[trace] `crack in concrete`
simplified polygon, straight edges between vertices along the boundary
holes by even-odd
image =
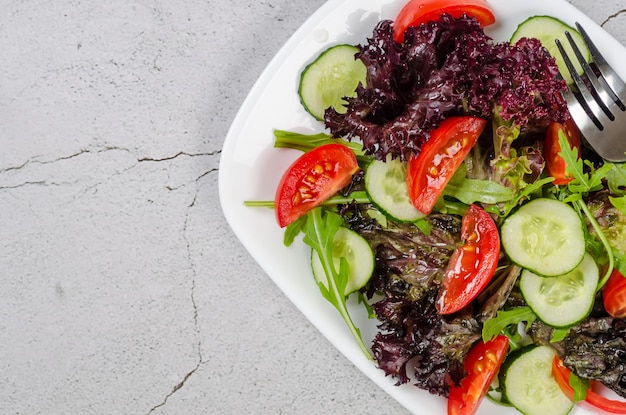
[[[193,183],[196,183],[204,177],[214,172],[218,171],[218,168],[213,168],[206,171],[199,176],[192,180]],[[180,186],[172,187],[174,186],[166,186],[167,191],[175,191],[188,185],[190,183],[187,183]]]
[[[26,181],[18,184],[5,186],[0,186],[0,191],[5,191],[14,190],[25,187],[30,186],[41,186],[45,187],[58,186],[65,186],[74,184],[77,182],[53,182],[45,180],[40,180],[36,181]]]
[[[0,170],[0,174],[21,170],[30,165],[48,165],[76,158],[86,154],[98,154],[111,151],[121,151],[129,153],[132,151],[121,147],[109,146],[92,149],[81,149],[80,151],[67,155],[47,160],[43,160],[37,159],[41,156],[36,156],[26,161],[20,165],[8,167]],[[0,186],[0,190],[11,190],[32,185],[49,186],[55,185],[56,186],[76,184],[77,181],[62,183],[55,183],[47,180],[31,181],[28,180],[21,183],[8,186]]]
[[[188,236],[188,228],[190,220],[191,212],[195,205],[199,194],[199,188],[197,187],[193,198],[187,207],[185,218],[182,230],[183,237],[185,241],[187,253],[187,259],[191,272],[191,283],[190,296],[193,312],[193,322],[197,338],[196,346],[198,359],[195,367],[183,377],[183,379],[176,385],[172,389],[165,397],[163,401],[151,408],[147,415],[149,415],[167,404],[168,400],[178,391],[183,388],[188,379],[204,364],[202,352],[202,339],[199,321],[199,312],[195,294],[197,272],[191,249],[192,245],[190,238]],[[211,169],[200,176],[194,181],[197,185],[200,180],[212,172],[217,171],[217,169]]]
[[[45,186],[49,185],[49,183],[45,181],[28,181],[16,185],[8,186],[0,186],[0,190],[12,190],[28,186]]]
[[[110,151],[121,151],[130,153],[132,151],[123,147],[111,146],[100,147],[102,148],[90,149],[82,149],[75,153],[48,160],[39,160],[40,155],[26,161],[19,165],[0,168],[0,174],[12,171],[21,170],[32,164],[46,165],[56,163],[62,161],[73,159],[85,154],[98,154]],[[149,157],[137,158],[137,163],[148,162],[159,162],[170,161],[182,156],[192,157],[213,156],[221,154],[221,149],[216,151],[196,153],[192,153],[181,151],[171,156],[160,158],[153,158]]]
[[[150,409],[149,414],[166,405],[168,400],[172,396],[179,390],[183,387],[186,382],[199,368],[201,363],[199,362],[192,370],[185,375],[181,382],[174,386],[171,392],[166,396],[162,402]]]
[[[40,160],[38,155],[32,158],[19,165],[0,168],[0,174],[16,171],[24,169],[30,165],[38,164],[39,165],[47,165],[75,158],[87,154],[98,154],[110,151],[120,151],[132,153],[129,149],[113,146],[106,146],[101,148],[91,149],[83,149],[74,153],[56,158],[47,160]],[[181,151],[173,155],[160,158],[142,157],[144,158],[136,158],[137,163],[127,168],[123,169],[88,187],[80,194],[83,195],[95,188],[105,181],[111,178],[127,172],[137,166],[137,164],[147,162],[164,162],[174,160],[182,156],[189,157],[198,157],[215,156],[221,154],[221,149],[215,151],[195,153]],[[25,182],[8,186],[0,186],[0,191],[5,190],[10,190],[33,185],[62,185],[62,183],[51,183],[47,181],[25,181]],[[196,182],[211,173],[217,170],[217,168],[204,172],[199,176],[191,181]],[[165,186],[168,190],[173,191],[185,186],[185,185],[177,187]]]
[[[195,330],[198,337],[197,347],[198,357],[198,366],[203,362],[202,349],[202,345],[200,333],[200,328],[198,318],[198,308],[195,297],[195,292],[197,272],[195,263],[193,259],[191,248],[191,242],[188,236],[188,227],[192,210],[196,203],[199,191],[196,187],[196,191],[193,199],[187,208],[183,229],[183,237],[186,244],[187,258],[191,271],[192,276],[190,297],[193,310],[193,318]],[[196,183],[200,180],[201,179],[197,179]]]
[[[72,159],[80,156],[86,154],[98,154],[110,151],[119,151],[130,152],[130,150],[124,148],[112,146],[103,147],[94,149],[82,149],[78,152],[52,159],[48,160],[43,160],[37,159],[41,156],[36,156],[31,159],[27,160],[20,165],[7,167],[0,170],[0,174],[12,171],[22,170],[28,166],[34,164],[44,165],[53,164],[58,162]]]
[[[170,161],[182,156],[193,157],[210,156],[214,156],[220,154],[221,150],[216,151],[200,153],[190,153],[182,151],[175,154],[176,155],[160,158],[153,158],[147,157],[138,159],[138,163],[145,162],[159,162]]]
[[[608,16],[600,25],[602,27],[603,27],[609,22],[613,19],[618,17],[622,14],[626,13],[626,9],[622,9]]]

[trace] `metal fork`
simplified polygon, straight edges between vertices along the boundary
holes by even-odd
[[[589,145],[604,159],[613,162],[621,162],[626,161],[626,99],[626,84],[610,66],[591,40],[582,26],[576,22],[576,26],[591,54],[593,60],[589,65],[586,61],[569,32],[565,33],[576,58],[583,68],[583,76],[579,75],[560,41],[556,40],[557,46],[561,55],[574,82],[563,94],[568,106],[571,116]]]

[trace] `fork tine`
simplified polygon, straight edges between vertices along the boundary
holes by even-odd
[[[565,31],[565,35],[576,57],[592,87],[590,89],[587,84],[583,83],[583,87],[589,90],[604,112],[608,117],[612,122],[615,118],[608,106],[610,105],[618,99],[602,77],[598,77],[586,60],[576,43],[573,39],[569,31]],[[580,90],[581,85],[577,84],[577,86]]]
[[[605,121],[606,128],[602,131],[596,128],[593,123],[587,109],[582,106],[579,99],[574,92],[568,88],[561,93],[567,103],[569,112],[575,124],[579,127],[583,137],[599,155],[607,161],[618,162],[622,162],[626,161],[625,148],[619,145],[609,137],[621,137],[621,127],[622,123],[615,121],[616,122]],[[620,111],[621,121],[626,122],[625,114]]]
[[[568,89],[568,93],[574,96],[574,97],[583,109],[588,117],[595,125],[598,130],[604,130],[604,125],[608,119],[605,113],[591,93],[578,73],[560,41],[557,38],[555,41],[560,53],[573,80],[576,88],[575,92]],[[583,124],[578,124],[578,120],[574,119],[578,125],[585,125]],[[569,102],[572,102],[571,96]]]
[[[582,66],[584,72],[580,76],[572,62],[572,57],[565,51],[564,46],[557,38],[555,42],[560,54],[573,81],[562,93],[568,107],[571,116],[589,145],[605,160],[617,162],[626,162],[626,144],[623,140],[623,129],[626,124],[626,112],[622,101],[626,101],[626,85],[611,68],[579,24],[577,24],[593,58],[592,64],[588,64],[569,33],[565,32],[566,37],[576,58]],[[617,90],[613,90],[609,83],[616,85]]]
[[[612,68],[607,62],[604,57],[592,41],[585,30],[580,23],[576,22],[576,26],[592,56],[593,60],[606,82],[615,93],[615,101],[622,110],[626,110],[626,106],[623,101],[626,101],[626,84]]]
[[[561,93],[567,104],[570,115],[574,122],[578,126],[584,126],[588,122],[590,118],[588,114],[588,109],[584,107],[580,103],[578,99],[571,90],[568,88]]]

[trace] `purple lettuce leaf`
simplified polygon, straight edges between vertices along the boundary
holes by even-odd
[[[325,123],[334,136],[361,140],[365,152],[380,160],[385,160],[388,154],[406,160],[420,151],[421,145],[429,139],[431,131],[439,125],[443,119],[455,115],[472,115],[490,119],[496,114],[502,119],[519,126],[522,132],[544,128],[551,120],[563,122],[568,116],[565,102],[559,94],[566,84],[556,76],[558,72],[555,62],[536,39],[522,39],[515,45],[494,42],[487,36],[474,18],[468,17],[455,18],[445,15],[439,20],[408,29],[403,44],[395,42],[392,35],[393,25],[389,20],[380,22],[365,45],[360,45],[356,57],[365,63],[367,70],[366,86],[358,86],[356,97],[347,99],[346,114],[340,114],[330,107],[325,114]]]

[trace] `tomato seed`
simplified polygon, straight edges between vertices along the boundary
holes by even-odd
[[[476,247],[475,245],[471,245],[465,244],[462,248],[464,252],[468,253],[472,253],[476,252]]]
[[[479,238],[478,232],[474,231],[466,238],[466,242],[476,242]]]

